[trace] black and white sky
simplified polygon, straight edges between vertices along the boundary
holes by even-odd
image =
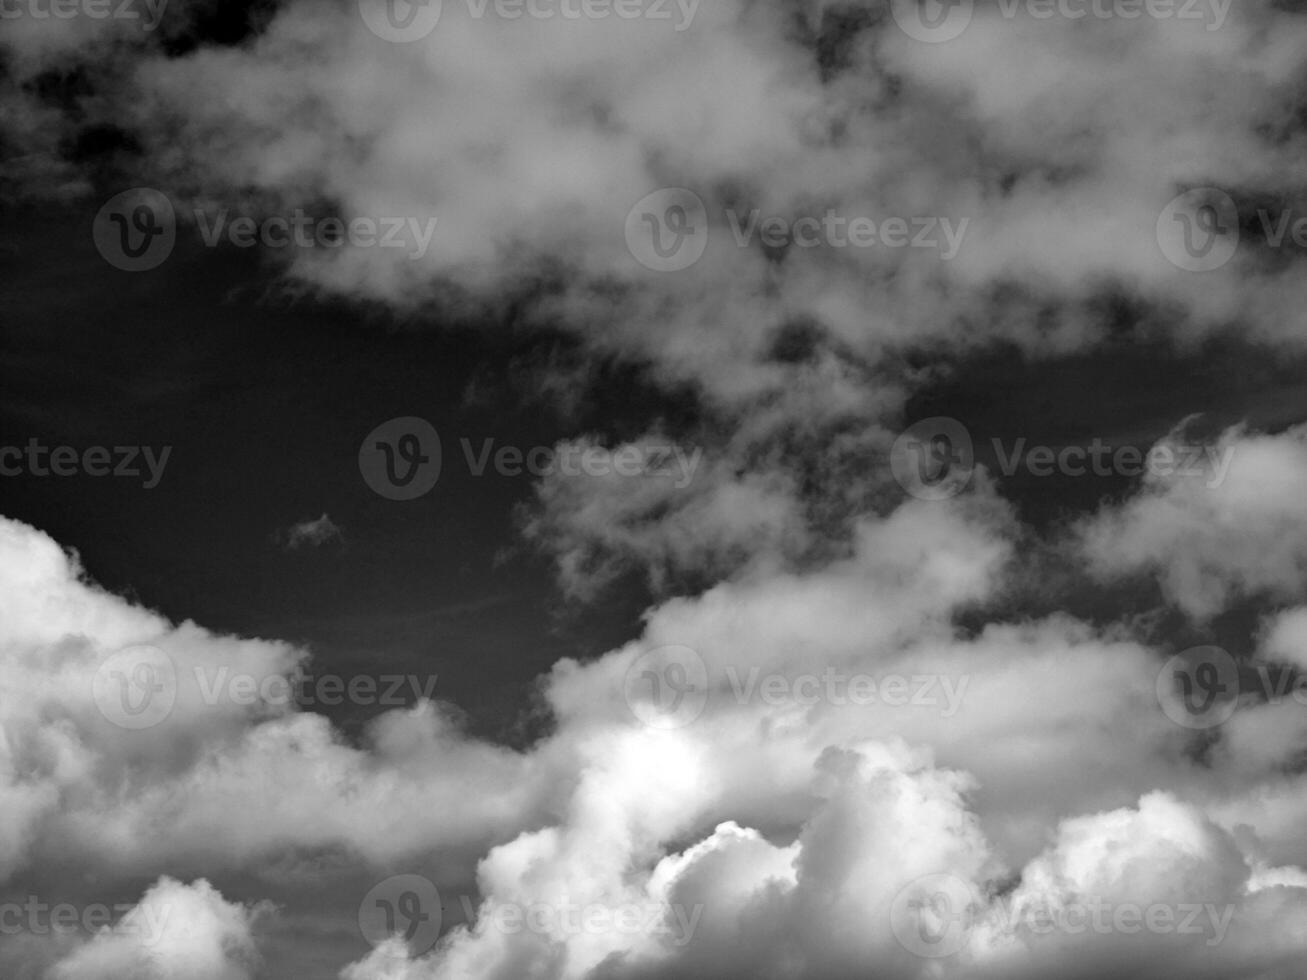
[[[4,980],[1020,980],[1035,977],[1290,980],[1307,957],[1307,2],[1278,0],[0,0],[0,977]]]

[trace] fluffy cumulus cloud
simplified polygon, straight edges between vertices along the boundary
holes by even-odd
[[[593,660],[562,659],[538,683],[552,728],[521,752],[467,735],[450,706],[427,701],[378,713],[358,739],[282,695],[314,662],[297,646],[175,623],[88,582],[75,557],[34,527],[0,521],[0,927],[37,870],[65,887],[133,892],[112,926],[78,938],[28,929],[1,961],[55,980],[257,977],[266,896],[415,868],[472,885],[468,914],[423,945],[399,927],[398,912],[420,926],[410,889],[362,905],[390,917],[330,971],[345,980],[669,980],[683,976],[825,978],[1135,976],[1273,980],[1297,975],[1307,943],[1307,728],[1295,702],[1243,691],[1223,728],[1178,723],[1158,674],[1173,652],[1142,623],[1012,611],[1031,534],[983,474],[952,501],[905,500],[882,461],[930,357],[1006,341],[1035,356],[1089,348],[1115,327],[1108,310],[1127,299],[1147,326],[1182,343],[1232,325],[1260,343],[1295,345],[1303,279],[1295,252],[1256,238],[1260,206],[1296,204],[1306,17],[1271,0],[1202,7],[1222,20],[1036,16],[1025,3],[978,2],[966,30],[938,45],[909,36],[903,3],[724,0],[665,6],[671,20],[518,17],[447,0],[432,32],[399,45],[366,26],[383,4],[289,0],[243,44],[176,49],[169,29],[29,21],[0,40],[13,127],[5,187],[63,200],[104,189],[60,149],[86,125],[113,125],[132,149],[112,167],[173,197],[186,234],[241,213],[261,218],[305,211],[401,223],[402,247],[281,249],[288,283],[454,321],[511,308],[522,322],[569,330],[586,356],[626,359],[694,401],[702,422],[658,474],[541,480],[523,530],[555,559],[564,589],[587,598],[631,568],[672,592],[678,575],[709,584],[651,607],[636,639]],[[1291,682],[1304,664],[1304,432],[1219,435],[1196,475],[1153,469],[1133,494],[1088,516],[1055,544],[1086,586],[1157,582],[1159,608],[1202,624],[1246,598],[1268,607],[1245,671]],[[1245,239],[1226,265],[1198,276],[1176,264],[1167,203],[1194,186],[1229,195]],[[627,234],[633,204],[669,186],[697,193],[708,240],[692,268],[663,272]],[[89,88],[60,101],[38,80],[77,68]],[[327,516],[292,528],[290,542],[319,543],[335,528]],[[650,419],[648,433],[622,447],[646,462],[663,422]],[[924,235],[918,247],[884,238],[891,218]],[[872,218],[882,237],[850,245],[855,218]],[[429,242],[402,239],[436,222]]]
[[[1194,616],[1209,617],[1228,608],[1233,599],[1254,593],[1283,602],[1301,594],[1307,575],[1307,505],[1300,490],[1307,475],[1307,431],[1300,426],[1275,436],[1230,430],[1199,453],[1171,438],[1157,445],[1157,461],[1139,495],[1084,522],[1083,545],[1094,568],[1108,578],[1126,574],[1145,574],[1155,576],[1167,598]],[[1278,635],[1294,630],[1292,622],[1284,622]],[[1176,465],[1160,466],[1165,452]]]

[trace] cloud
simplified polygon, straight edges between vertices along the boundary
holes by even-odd
[[[1298,594],[1307,580],[1307,538],[1303,531],[1307,510],[1300,489],[1307,474],[1307,429],[1296,427],[1274,437],[1231,428],[1198,454],[1173,435],[1158,446],[1175,447],[1173,460],[1189,459],[1191,466],[1176,465],[1149,473],[1139,494],[1117,507],[1109,507],[1080,524],[1080,539],[1091,567],[1103,580],[1139,573],[1155,576],[1166,599],[1197,619],[1207,619],[1223,611],[1238,597],[1261,594],[1280,601]]]
[[[1260,200],[1296,204],[1303,17],[1280,3],[1246,0],[1217,32],[1198,24],[1003,16],[1002,4],[980,4],[970,28],[945,46],[913,41],[881,3],[714,0],[682,32],[656,21],[477,18],[448,1],[437,29],[418,43],[391,45],[367,30],[355,3],[300,0],[243,45],[170,54],[156,41],[77,25],[6,36],[17,162],[5,176],[35,198],[82,199],[102,180],[60,150],[86,123],[111,124],[141,147],[111,171],[173,194],[188,234],[197,208],[438,221],[428,250],[298,248],[278,253],[288,283],[446,321],[497,319],[568,331],[588,358],[639,364],[652,382],[692,400],[701,431],[666,438],[704,451],[690,482],[546,477],[522,520],[572,595],[589,597],[627,570],[661,585],[698,577],[709,584],[650,608],[637,638],[587,663],[565,658],[539,680],[551,731],[520,753],[465,734],[449,706],[427,701],[377,713],[357,742],[276,691],[314,665],[305,649],[169,621],[88,583],[76,559],[35,528],[0,521],[0,814],[0,881],[42,871],[148,881],[174,867],[250,875],[258,888],[293,888],[316,857],[363,875],[437,865],[442,881],[475,878],[479,916],[416,958],[396,939],[342,967],[345,980],[739,977],[1016,977],[1048,974],[1267,978],[1294,975],[1305,943],[1303,725],[1287,707],[1250,703],[1203,743],[1157,708],[1164,645],[1128,625],[1018,612],[1026,531],[986,479],[956,501],[902,501],[883,462],[914,393],[965,353],[1006,343],[1033,357],[1089,350],[1110,334],[1121,301],[1140,311],[1134,328],[1186,343],[1232,327],[1267,345],[1300,346],[1301,259],[1250,239],[1226,267],[1196,276],[1169,262],[1156,227],[1170,200],[1191,187],[1225,188],[1252,227]],[[1151,472],[1137,493],[1078,524],[1069,553],[1103,587],[1154,577],[1167,604],[1207,621],[1241,600],[1295,604],[1304,586],[1304,429],[1268,436],[1233,428],[1215,440],[1220,476]],[[74,950],[23,938],[70,980],[156,968],[238,980],[252,971],[250,918],[207,886],[163,880],[143,898],[140,913],[174,902],[181,918],[159,949],[101,936]],[[968,223],[959,249],[738,244],[753,216],[795,222],[827,216]],[[690,187],[704,203],[705,255],[681,274],[647,269],[624,234],[633,204],[663,187]],[[1214,909],[1213,933],[1035,930],[1010,912],[1098,903]],[[921,880],[945,876],[970,898],[954,958],[923,957],[912,945],[958,919]],[[87,115],[39,96],[41,72],[81,65],[90,73]],[[1276,608],[1263,658],[1299,663],[1300,613]],[[286,532],[290,549],[340,535],[326,514]],[[572,907],[609,915],[600,929],[568,922]],[[535,908],[538,917],[511,929],[499,912]],[[578,433],[565,447],[593,449],[598,437]],[[632,448],[663,437],[656,419]]]
[[[110,930],[101,932],[75,952],[56,963],[47,975],[55,980],[253,980],[258,962],[253,932],[257,912],[228,902],[206,881],[200,880],[189,885],[164,877]]]
[[[321,517],[296,523],[276,534],[275,538],[285,550],[298,550],[303,547],[319,547],[331,541],[344,541],[343,531],[325,512]]]

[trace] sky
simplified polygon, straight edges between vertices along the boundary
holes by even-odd
[[[0,974],[21,980],[584,980],[1113,977],[1279,980],[1300,975],[1307,934],[1307,352],[1302,267],[1307,246],[1307,5],[1279,0],[118,0],[0,0],[0,891]]]

